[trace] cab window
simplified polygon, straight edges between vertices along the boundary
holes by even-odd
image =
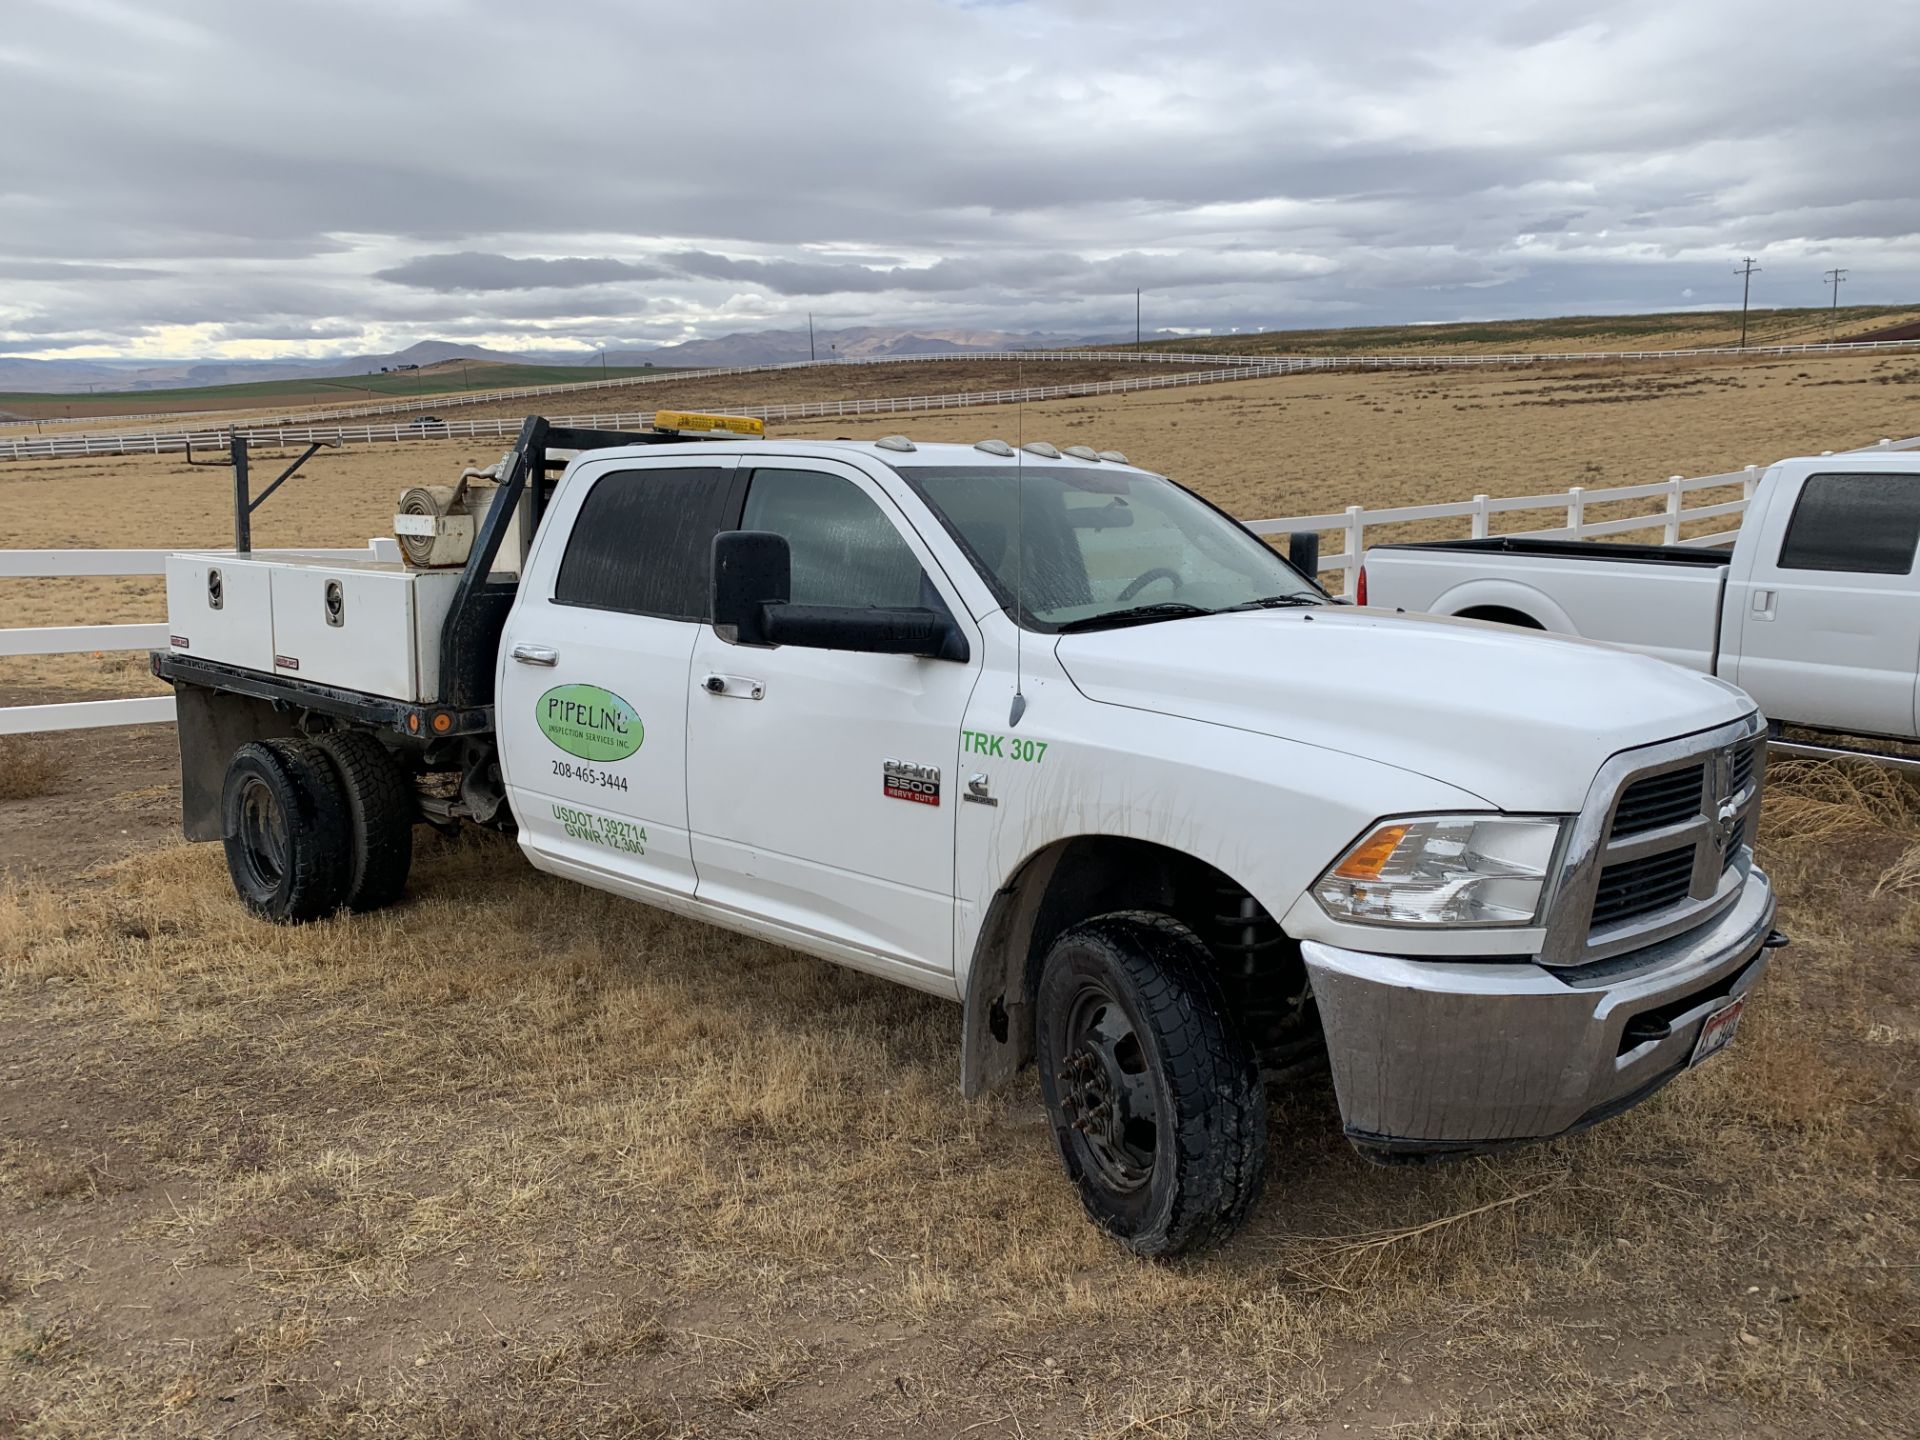
[[[678,620],[701,621],[709,615],[712,539],[721,527],[728,491],[727,472],[709,466],[611,472],[594,481],[574,522],[556,580],[553,600],[559,604]]]
[[[1777,566],[1783,569],[1898,575],[1911,574],[1920,542],[1920,480],[1909,474],[1879,473],[1833,473],[1810,475],[1801,490],[1783,542]]]
[[[916,555],[878,504],[852,481],[837,475],[798,469],[756,469],[748,486],[741,529],[779,533],[787,538],[791,552],[791,600],[796,604],[854,607],[912,607],[922,604],[922,568]]]

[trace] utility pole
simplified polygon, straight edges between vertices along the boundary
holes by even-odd
[[[1141,347],[1141,292],[1137,287],[1136,292],[1136,351]]]
[[[1830,323],[1829,342],[1833,342],[1836,336],[1838,287],[1848,278],[1848,270],[1837,267],[1823,274],[1823,279],[1831,282],[1833,298],[1830,313]]]
[[[809,349],[809,359],[811,363],[816,360],[813,315],[810,311],[808,317]]]
[[[607,371],[606,350],[603,343],[599,350],[601,364],[604,384],[607,378]]]
[[[1742,270],[1735,272],[1743,275],[1743,296],[1739,348],[1744,349],[1747,340],[1748,314],[1751,275],[1761,269],[1752,257],[1744,257]]]

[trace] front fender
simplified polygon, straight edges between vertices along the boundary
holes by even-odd
[[[993,766],[994,806],[962,804],[957,820],[956,986],[965,999],[962,1088],[970,1095],[1004,1080],[1027,1054],[1025,964],[1036,914],[1064,843],[1082,838],[1134,841],[1204,863],[1252,896],[1274,917],[1281,917],[1351,841],[1382,814],[1486,808],[1479,798],[1428,777],[1354,755],[1172,715],[1095,703],[1080,714],[1088,723],[1050,738],[1044,762]]]

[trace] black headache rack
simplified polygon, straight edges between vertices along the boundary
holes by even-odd
[[[1417,542],[1391,542],[1370,548],[1385,550],[1422,550],[1509,554],[1554,558],[1595,559],[1705,567],[1730,565],[1731,549],[1670,545],[1632,544],[1510,536]]]
[[[582,451],[643,444],[684,443],[684,437],[672,431],[631,432],[554,426],[541,416],[529,416],[523,424],[497,497],[481,522],[442,630],[440,663],[441,707],[461,708],[491,706],[499,640],[518,585],[517,577],[494,577],[491,567],[525,497],[530,509],[529,535],[536,533],[551,499],[558,474],[568,462],[552,455],[555,450]]]
[[[521,428],[496,498],[482,518],[440,636],[441,693],[433,702],[420,704],[288,678],[165,651],[151,652],[150,669],[157,678],[246,695],[284,708],[309,710],[425,740],[491,731],[494,681],[499,640],[518,585],[518,576],[493,574],[493,564],[524,503],[529,507],[529,535],[537,531],[567,459],[552,453],[683,442],[688,438],[672,431],[621,431],[555,426],[542,416],[529,416]],[[251,514],[243,489],[235,500]]]

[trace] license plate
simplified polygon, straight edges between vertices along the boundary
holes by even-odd
[[[1745,1001],[1743,996],[1714,1012],[1705,1020],[1690,1061],[1690,1065],[1697,1065],[1726,1047],[1734,1038],[1738,1028]]]

